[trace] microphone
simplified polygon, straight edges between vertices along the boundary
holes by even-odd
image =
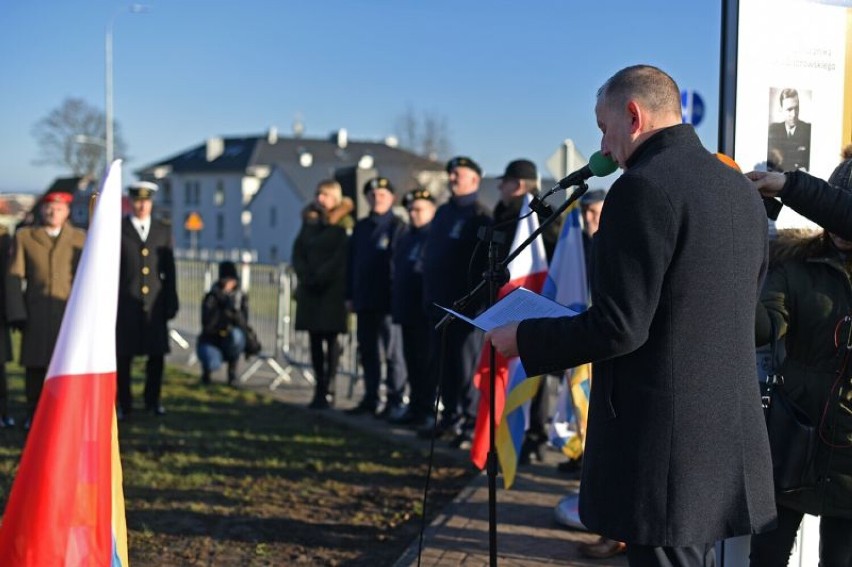
[[[572,186],[577,185],[592,177],[604,177],[614,172],[618,168],[618,164],[609,157],[604,155],[599,150],[590,156],[589,164],[561,179],[553,190],[560,189],[566,189]]]

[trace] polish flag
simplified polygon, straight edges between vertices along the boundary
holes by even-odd
[[[25,445],[0,528],[0,560],[4,566],[128,566],[124,504],[115,407],[116,371],[115,337],[120,251],[121,195],[121,163],[118,159],[107,170],[95,208],[43,389]]]
[[[514,289],[522,286],[534,292],[540,292],[547,276],[548,266],[542,237],[540,235],[508,265],[509,281],[498,291],[498,300]],[[478,367],[474,376],[474,382],[480,391],[480,397],[471,449],[471,461],[481,469],[485,466],[490,445],[489,427],[490,405],[490,345],[485,344],[482,350]],[[495,353],[495,426],[499,427],[503,415],[508,385],[511,378],[521,381],[526,377],[520,359],[516,357],[508,361],[498,353]],[[519,220],[510,250],[514,250],[539,227],[538,216],[530,213],[529,203],[531,199],[530,195],[526,195],[519,216]]]

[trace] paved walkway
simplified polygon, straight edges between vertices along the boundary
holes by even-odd
[[[612,567],[628,565],[623,556],[605,560],[582,559],[577,550],[577,543],[594,541],[596,536],[586,532],[564,528],[554,521],[554,509],[559,500],[570,491],[578,489],[578,482],[557,471],[555,465],[563,459],[557,451],[547,451],[544,463],[536,463],[519,468],[514,488],[502,490],[502,478],[498,478],[497,505],[497,548],[498,564],[507,567],[560,565]],[[475,478],[445,510],[441,511],[426,530],[420,565],[425,567],[458,565],[471,566],[489,566],[488,507],[487,475],[483,473]],[[391,436],[397,441],[428,450],[429,442],[417,438],[413,432],[405,428],[389,426],[386,422],[367,416],[350,416],[340,411],[354,406],[361,394],[360,383],[350,389],[349,378],[339,377],[336,384],[336,410],[326,412],[329,418],[351,427]],[[265,363],[240,386],[270,394],[287,404],[304,406],[311,400],[312,388],[297,367],[284,367],[289,373],[289,380],[280,380],[275,390],[270,392],[269,387],[278,377],[277,370]],[[418,566],[419,541],[415,540],[396,563],[395,567]],[[467,455],[438,441],[436,451],[456,454],[463,460]],[[179,362],[179,356],[173,356],[171,362]],[[221,374],[213,380],[224,380]]]

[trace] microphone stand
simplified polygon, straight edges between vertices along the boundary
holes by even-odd
[[[496,297],[500,287],[509,281],[508,265],[548,227],[588,190],[588,185],[582,181],[570,196],[545,219],[535,231],[514,250],[509,253],[502,261],[497,261],[497,248],[496,243],[501,241],[502,233],[494,231],[494,226],[479,230],[478,239],[489,242],[488,253],[488,268],[479,283],[463,297],[453,303],[453,309],[459,311],[466,306],[477,293],[488,283],[489,287],[489,307],[496,303]],[[496,388],[496,351],[492,343],[489,347],[489,449],[486,462],[488,481],[489,537],[489,563],[491,567],[497,567],[497,522],[496,517],[498,460],[495,446],[496,436],[495,396]],[[435,330],[440,330],[456,318],[448,313],[435,326]],[[559,188],[558,184],[547,195],[551,194]]]

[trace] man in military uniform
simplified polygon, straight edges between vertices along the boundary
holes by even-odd
[[[6,316],[10,326],[22,332],[20,356],[20,364],[25,367],[25,386],[28,414],[24,427],[28,428],[35,411],[59,331],[66,304],[71,292],[73,278],[85,240],[85,232],[66,223],[70,212],[71,194],[66,192],[52,192],[43,197],[41,207],[42,224],[22,228],[15,234],[6,293]]]
[[[452,195],[449,201],[438,208],[425,243],[423,263],[424,304],[429,311],[433,326],[442,318],[442,314],[433,304],[451,306],[481,280],[487,258],[486,246],[480,247],[481,252],[474,257],[474,252],[477,246],[479,228],[491,225],[491,215],[478,200],[478,191],[482,173],[480,166],[470,158],[459,156],[447,162],[448,184]],[[473,376],[483,340],[482,332],[465,323],[457,321],[447,325],[445,354],[441,361],[441,332],[432,332],[430,360],[434,367],[431,372],[435,384],[440,376],[444,413],[437,427],[428,423],[417,432],[421,436],[452,436],[452,446],[469,449],[479,400],[478,391],[473,383]],[[469,315],[484,307],[487,299],[486,294],[480,294],[464,311]]]
[[[178,301],[176,287],[176,274],[170,225],[152,218],[152,198],[158,186],[150,182],[139,182],[130,186],[129,193],[133,212],[123,220],[122,227],[116,343],[117,353],[117,398],[121,417],[127,417],[133,410],[131,387],[131,364],[134,356],[147,356],[144,396],[146,410],[161,416],[166,412],[160,402],[160,396],[164,365],[164,356],[169,350],[167,321],[175,317],[178,310]]]
[[[346,294],[347,308],[357,314],[357,337],[364,374],[365,393],[360,403],[348,412],[352,414],[370,413],[385,418],[398,418],[405,409],[402,404],[406,375],[402,351],[401,331],[398,325],[394,325],[391,316],[391,262],[393,250],[404,227],[404,222],[393,213],[394,189],[387,177],[376,177],[365,184],[363,190],[370,207],[370,214],[356,223],[350,240]],[[384,408],[378,413],[382,358],[384,358],[386,383],[386,402]]]

